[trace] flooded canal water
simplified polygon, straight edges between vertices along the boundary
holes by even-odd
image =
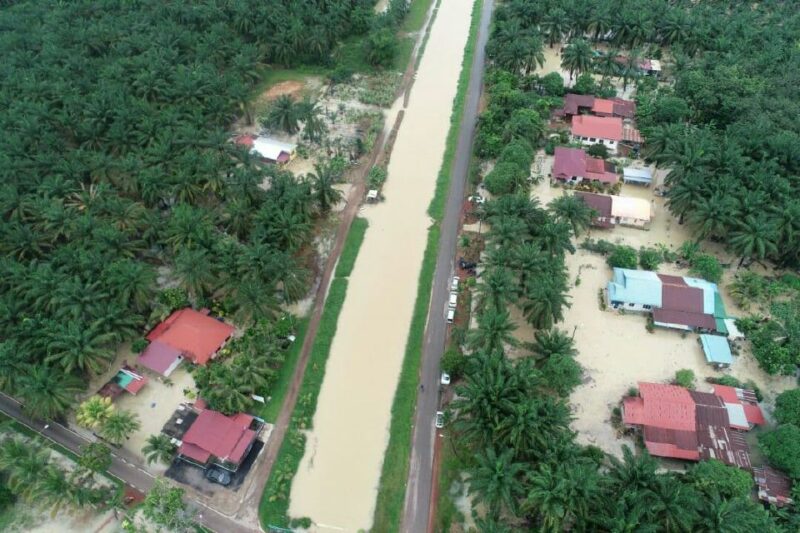
[[[432,197],[450,123],[450,116],[469,28],[472,2],[465,0],[442,0],[417,75],[388,167],[388,179],[384,188],[385,202],[365,207],[362,214],[369,220],[369,228],[354,267],[329,358],[316,412],[302,461],[291,490],[289,514],[294,517],[311,517],[317,531],[356,531],[371,527],[384,452],[388,441],[391,407],[402,363],[430,219],[426,212]]]

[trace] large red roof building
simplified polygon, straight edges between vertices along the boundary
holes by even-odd
[[[212,461],[235,470],[250,450],[256,438],[256,432],[249,428],[254,420],[252,416],[240,413],[230,417],[216,411],[204,408],[183,436],[178,451],[180,455],[201,465],[205,465]]]
[[[190,308],[186,308],[174,312],[165,320],[155,327],[146,337],[151,342],[138,358],[138,363],[160,374],[168,376],[185,357],[198,365],[205,365],[218,351],[232,335],[235,328],[210,316],[206,313],[196,311]]]
[[[750,468],[749,448],[742,433],[732,428],[725,403],[722,397],[712,393],[692,391],[679,386],[639,382],[639,396],[623,398],[623,421],[626,426],[641,429],[646,447],[652,455],[694,461],[714,458],[741,468]]]
[[[554,153],[554,161],[551,173],[552,177],[557,180],[574,184],[583,181],[598,181],[605,184],[614,184],[619,180],[613,164],[600,158],[591,157],[583,150],[579,148],[561,147],[556,147]]]

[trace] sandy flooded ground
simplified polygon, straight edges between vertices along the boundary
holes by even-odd
[[[388,168],[388,179],[384,188],[385,202],[365,208],[363,213],[370,225],[355,265],[331,350],[313,424],[314,430],[309,432],[305,453],[292,487],[289,514],[296,517],[309,516],[321,531],[357,531],[371,526],[384,451],[388,441],[391,406],[403,358],[430,219],[426,213],[440,166],[470,21],[471,3],[460,0],[443,0],[422,60]]]
[[[710,385],[705,382],[705,377],[731,375],[741,380],[753,379],[764,393],[768,404],[781,391],[794,386],[793,378],[769,376],[758,368],[757,362],[747,347],[735,360],[729,370],[716,371],[707,364],[695,334],[657,328],[653,333],[646,332],[644,315],[630,314],[622,315],[600,309],[598,292],[604,288],[612,274],[603,256],[579,249],[576,254],[567,256],[567,264],[573,286],[570,292],[572,305],[558,327],[574,335],[579,354],[578,359],[584,370],[584,382],[570,395],[574,419],[572,426],[578,433],[578,442],[600,446],[606,452],[620,455],[624,440],[619,439],[610,421],[612,411],[629,388],[636,387],[639,381],[666,382],[673,379],[676,371],[684,368],[694,370],[698,390],[710,391]],[[687,227],[679,223],[668,211],[662,198],[653,196],[651,188],[624,184],[620,195],[648,199],[652,204],[656,215],[649,231],[621,227],[610,230],[591,230],[588,237],[630,245],[636,248],[661,244],[675,249],[692,237]],[[718,246],[703,242],[703,248],[717,256],[722,262],[732,264],[725,272],[721,291],[728,315],[743,316],[747,314],[732,302],[724,287],[735,273],[736,260]],[[565,192],[561,187],[551,187],[546,179],[531,192],[544,204]],[[514,335],[521,340],[529,340],[533,331],[518,313],[511,313],[519,327]],[[690,275],[688,270],[665,264],[658,271],[667,274]],[[656,183],[662,182],[666,170],[657,170]],[[547,157],[544,163],[545,176],[552,157]],[[586,235],[581,235],[577,241],[582,241]],[[574,285],[579,276],[580,284]]]
[[[165,383],[148,374],[150,380],[135,396],[127,393],[122,394],[113,402],[118,410],[129,410],[137,414],[141,427],[122,445],[144,462],[144,457],[142,450],[149,435],[159,435],[164,425],[182,402],[194,402],[185,392],[196,392],[195,385],[193,378],[187,371],[188,362],[183,362],[169,377],[170,384]],[[162,473],[167,467],[156,462],[145,466],[151,472]]]

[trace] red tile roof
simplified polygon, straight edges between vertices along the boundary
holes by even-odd
[[[256,437],[256,433],[248,428],[253,419],[249,415],[230,417],[209,409],[204,409],[200,414],[182,438],[182,444],[179,449],[180,453],[197,461],[204,463],[212,456],[224,461],[239,463],[243,458],[245,453]]]
[[[613,114],[614,110],[614,103],[612,100],[597,98],[595,98],[592,107],[592,112],[599,114]]]
[[[694,327],[703,328],[710,331],[716,331],[716,322],[713,316],[700,313],[661,309],[653,309],[653,318],[655,322],[669,324],[676,324]]]
[[[552,172],[553,177],[560,179],[569,179],[575,176],[611,184],[618,182],[618,177],[612,164],[602,159],[589,156],[585,151],[579,148],[561,147],[555,147],[554,160]]]
[[[234,327],[219,321],[209,316],[189,308],[174,312],[146,336],[148,340],[161,342],[181,351],[196,364],[203,365],[217,352],[234,331]]]
[[[587,115],[579,115],[572,118],[571,134],[584,137],[605,139],[619,141],[623,139],[623,126],[622,119],[618,117],[599,117]]]
[[[668,429],[691,431],[695,429],[695,403],[687,389],[678,386],[647,383],[640,383],[639,391],[644,403],[644,412],[645,424]]]
[[[693,313],[704,313],[704,294],[703,289],[686,285],[680,285],[662,284],[662,308],[672,311],[681,311]]]
[[[254,141],[254,137],[250,135],[241,135],[234,138],[234,143],[245,147],[252,148]]]

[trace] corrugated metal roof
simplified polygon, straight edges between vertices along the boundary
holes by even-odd
[[[662,308],[667,310],[691,312],[696,313],[703,313],[703,290],[698,288],[684,285],[662,284]]]
[[[614,268],[613,281],[609,282],[608,288],[610,301],[615,301],[660,307],[662,302],[661,282],[656,273],[647,271]]]
[[[186,308],[174,312],[146,336],[148,340],[161,342],[181,351],[186,356],[192,359],[195,364],[204,365],[234,332],[234,327],[190,308]]]
[[[626,218],[636,219],[646,221],[652,220],[652,208],[650,203],[646,200],[632,197],[612,196],[612,216]]]
[[[700,340],[707,362],[711,363],[724,364],[729,365],[733,363],[733,358],[729,343],[725,337],[715,335],[701,334]]]
[[[623,139],[623,123],[621,118],[617,117],[600,117],[588,115],[577,115],[572,118],[571,134],[578,136],[592,138],[598,138],[619,141]]]
[[[705,314],[661,309],[654,309],[653,314],[654,322],[658,325],[668,326],[671,324],[682,325],[694,328],[702,328],[711,331],[715,331],[717,327],[716,322],[713,316]]]

